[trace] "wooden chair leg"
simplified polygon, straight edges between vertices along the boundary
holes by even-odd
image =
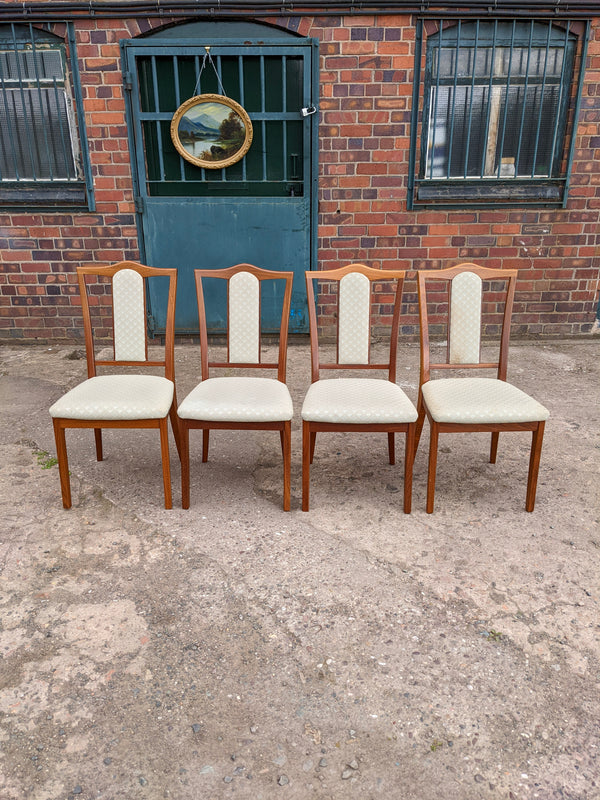
[[[311,451],[314,447],[314,432],[310,432],[310,425],[307,421],[303,421],[302,438],[302,511],[309,511],[309,495],[310,473],[310,465],[312,462]]]
[[[418,412],[418,417],[416,422],[415,433],[414,453],[416,454],[418,448],[426,414],[424,404],[422,400],[421,396],[419,396],[418,404],[417,408]]]
[[[394,466],[395,462],[395,436],[394,432],[388,432],[388,450],[389,464]]]
[[[283,451],[283,476],[284,480],[283,487],[283,511],[290,511],[291,503],[291,421],[286,421],[282,430],[281,435]]]
[[[430,439],[429,456],[428,475],[427,490],[426,513],[433,513],[434,505],[435,485],[437,461],[437,453],[439,432],[436,423],[430,420]]]
[[[202,462],[204,463],[208,461],[209,443],[209,436],[210,432],[209,428],[203,428],[202,443]]]
[[[94,428],[95,445],[96,451],[96,455],[97,461],[103,461],[103,453],[102,432],[101,428]]]
[[[53,423],[60,481],[63,506],[66,509],[71,508],[72,503],[71,496],[69,470],[66,444],[65,429],[57,419],[53,419]]]
[[[167,418],[159,420],[160,437],[164,493],[165,505],[165,509],[172,509],[172,504],[171,483],[170,466]]]
[[[310,433],[310,464],[314,463],[313,462],[315,448],[316,442],[316,431],[314,431]]]
[[[412,497],[413,463],[414,463],[416,423],[411,423],[408,427],[406,434],[405,449],[404,482],[404,512],[407,514],[411,513]]]
[[[542,420],[532,434],[532,443],[530,457],[528,477],[526,501],[526,511],[531,512],[534,510],[537,485],[539,467],[545,424]]]
[[[498,447],[499,436],[499,432],[493,432],[491,436],[490,461],[490,463],[496,464],[496,462]]]
[[[177,450],[180,461],[181,459],[181,453],[180,430],[179,418],[177,414],[177,406],[175,398],[170,409],[169,414],[170,419]]]
[[[182,499],[182,509],[189,509],[190,505],[190,473],[189,450],[189,428],[185,421],[180,421],[180,443],[181,449],[180,453],[181,461],[181,477]]]

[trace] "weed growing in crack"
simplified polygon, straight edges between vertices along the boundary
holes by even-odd
[[[58,463],[58,459],[56,457],[52,456],[46,451],[41,451],[39,450],[34,452],[37,457],[37,463],[44,469],[49,469],[54,466]]]

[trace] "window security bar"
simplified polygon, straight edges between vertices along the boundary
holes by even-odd
[[[574,41],[569,22],[561,26],[532,20],[528,23],[503,21],[459,23],[448,30],[441,26],[435,43],[428,53],[428,69],[430,77],[428,138],[426,152],[425,179],[553,178],[560,174],[561,154],[558,145],[566,121],[565,102],[568,98],[573,67]]]
[[[302,58],[278,53],[241,55],[228,52],[214,55],[216,76],[209,71],[202,73],[200,57],[189,53],[158,55],[140,55],[137,60],[141,109],[139,115],[145,146],[148,194],[153,195],[176,195],[189,192],[224,195],[241,191],[253,195],[303,194],[303,99],[299,92],[303,66]],[[177,155],[170,139],[170,124],[175,109],[192,95],[219,92],[219,82],[225,89],[227,95],[237,100],[246,108],[253,122],[254,136],[252,147],[240,162],[225,169],[213,170],[189,166]]]
[[[407,206],[412,207],[485,207],[489,205],[557,207],[566,205],[575,140],[574,132],[581,101],[590,24],[571,19],[528,19],[521,16],[510,19],[437,18],[417,20],[417,28]]]
[[[31,26],[10,25],[11,35],[0,38],[0,182],[77,182],[81,180],[77,170],[64,63],[62,48],[47,41],[44,32]]]

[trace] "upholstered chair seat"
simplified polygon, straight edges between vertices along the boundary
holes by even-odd
[[[227,376],[211,378],[203,381],[193,389],[179,406],[178,414],[181,419],[232,422],[284,421],[293,419],[293,405],[287,385],[275,379],[260,377],[243,377]]]
[[[492,378],[450,378],[429,381],[422,386],[423,399],[432,417],[436,422],[453,423],[517,423],[547,420],[549,416],[548,410],[536,400],[510,383]]]
[[[93,377],[74,387],[52,405],[49,410],[51,417],[85,420],[125,420],[152,419],[164,417],[168,414],[173,401],[174,391],[174,382],[160,376],[144,375],[103,375]]]
[[[416,408],[399,386],[385,379],[355,378],[333,378],[319,380],[309,386],[302,408],[302,418],[315,422],[359,424],[409,423],[415,422],[417,418]]]

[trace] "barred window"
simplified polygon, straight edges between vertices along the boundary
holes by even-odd
[[[85,176],[78,143],[78,133],[71,91],[66,71],[66,49],[64,41],[50,32],[27,25],[0,25],[0,204],[87,204]]]
[[[580,92],[576,78],[582,58],[581,43],[584,39],[575,28],[581,27],[567,21],[439,21],[427,37],[420,126],[413,118],[413,146],[420,137],[420,158],[412,195],[413,205],[463,205],[510,204],[562,205],[565,200],[573,129]]]

